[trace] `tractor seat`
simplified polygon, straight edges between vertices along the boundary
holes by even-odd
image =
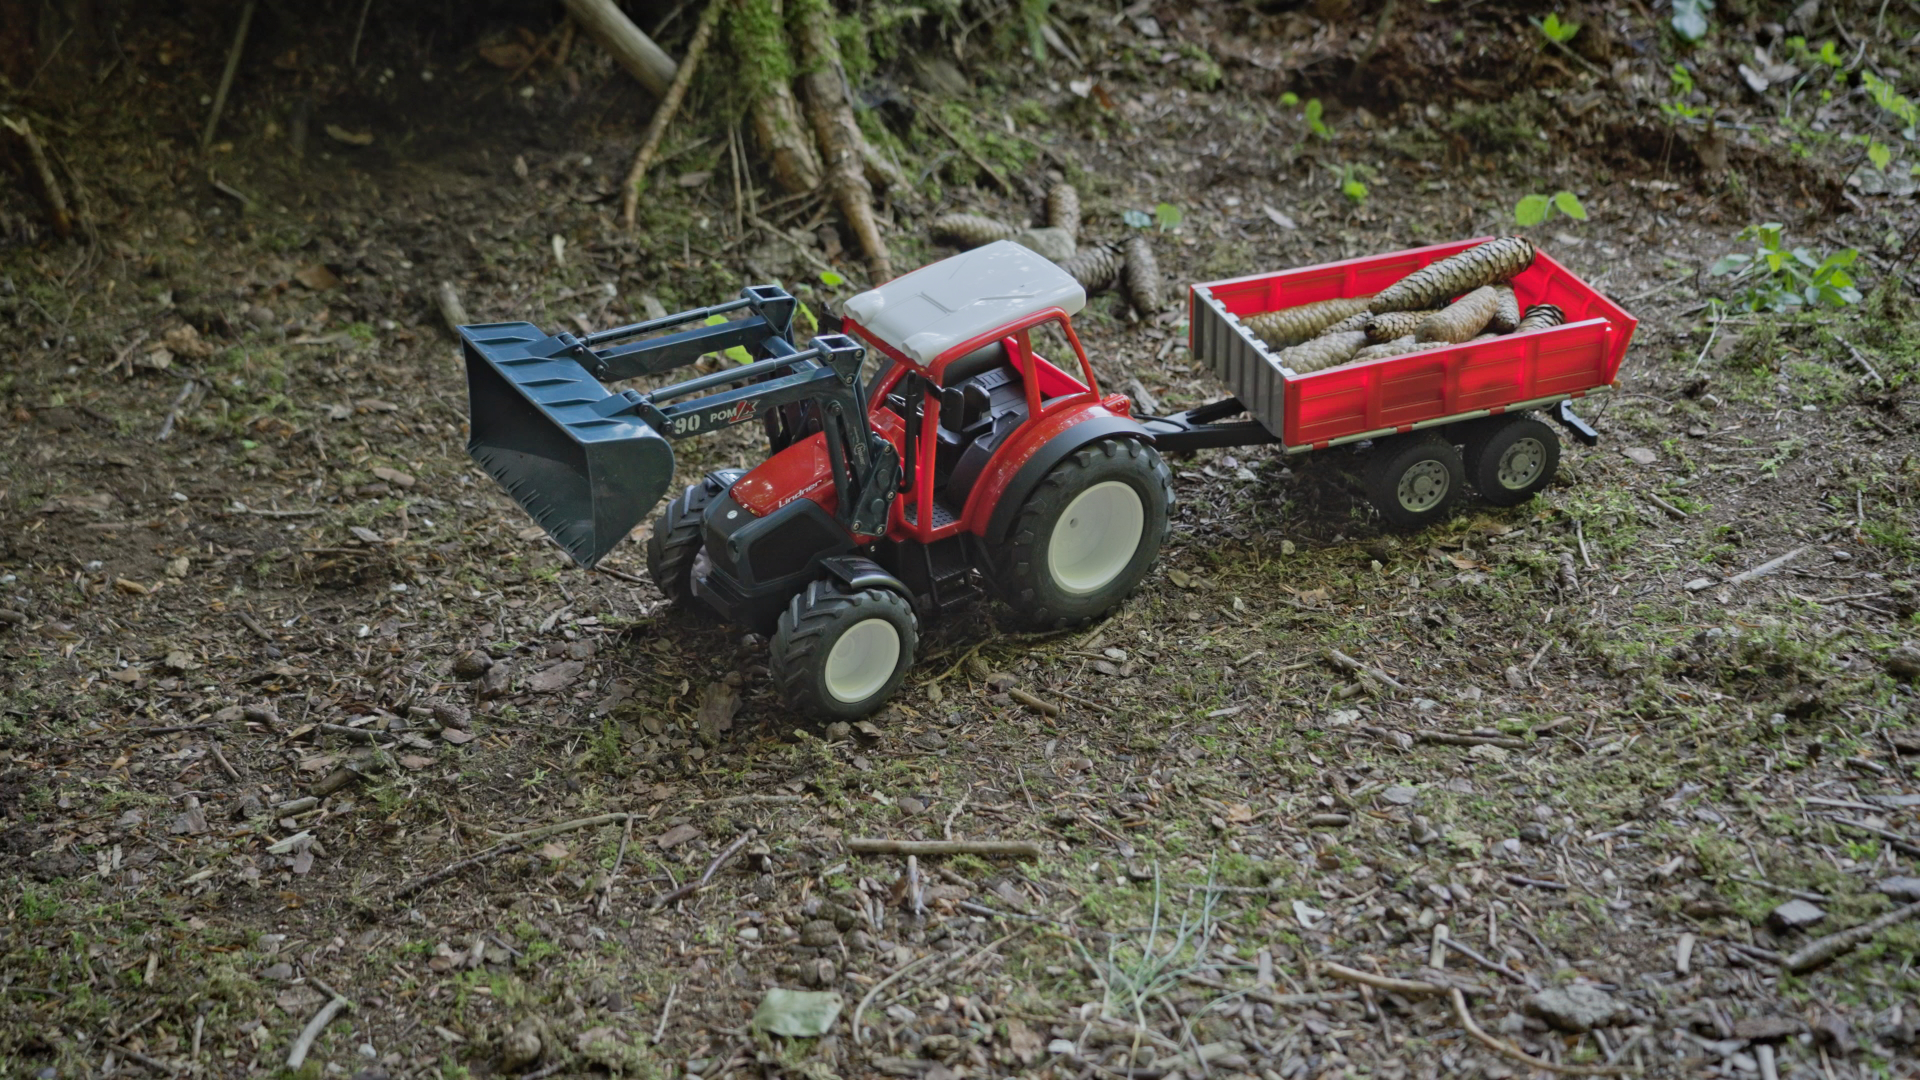
[[[969,379],[1011,362],[1011,358],[1003,342],[995,341],[976,349],[953,360],[943,370],[940,384],[942,388],[957,386]]]

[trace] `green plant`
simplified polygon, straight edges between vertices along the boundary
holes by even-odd
[[[1673,96],[1669,101],[1660,103],[1660,110],[1671,126],[1685,119],[1700,117],[1709,111],[1695,106],[1686,100],[1695,90],[1695,83],[1690,73],[1682,63],[1675,63],[1669,73]]]
[[[1580,28],[1580,24],[1562,21],[1557,13],[1549,13],[1544,20],[1533,20],[1534,24],[1538,27],[1546,38],[1554,43],[1563,45],[1575,37]]]
[[[1841,249],[1817,259],[1803,247],[1787,248],[1784,243],[1784,227],[1777,222],[1748,226],[1738,238],[1756,243],[1753,253],[1730,253],[1710,265],[1709,275],[1728,278],[1730,284],[1743,286],[1733,297],[1734,304],[1747,310],[1784,312],[1798,308],[1853,305],[1862,297],[1847,269],[1858,259],[1857,249]]]
[[[1364,204],[1369,194],[1369,188],[1364,179],[1373,175],[1373,170],[1366,165],[1354,164],[1328,165],[1331,171],[1338,177],[1342,194],[1357,206]]]
[[[1157,204],[1151,213],[1130,209],[1123,212],[1123,222],[1131,228],[1143,228],[1157,224],[1161,232],[1171,231],[1178,228],[1184,219],[1184,213],[1174,204],[1163,202]]]
[[[1715,8],[1713,0],[1674,0],[1671,26],[1687,42],[1697,42],[1705,37],[1709,29],[1707,13]]]
[[[1555,209],[1570,218],[1581,221],[1588,220],[1588,215],[1582,203],[1574,193],[1562,189],[1551,196],[1540,194],[1529,194],[1520,199],[1513,210],[1516,224],[1522,227],[1530,227],[1541,224]]]
[[[1323,120],[1324,107],[1318,98],[1308,99],[1304,107],[1303,114],[1310,131],[1321,138],[1327,140],[1331,140],[1333,136],[1331,129]]]
[[[1021,0],[1020,9],[1027,31],[1029,48],[1033,57],[1037,62],[1046,60],[1045,22],[1053,0]]]

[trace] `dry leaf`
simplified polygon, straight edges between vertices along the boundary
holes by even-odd
[[[294,280],[312,290],[321,291],[337,288],[341,283],[339,278],[327,267],[321,264],[314,264],[297,270],[293,275]]]
[[[324,129],[326,134],[337,141],[350,145],[361,146],[371,145],[375,138],[371,131],[363,132],[350,131],[335,124],[327,124]]]
[[[664,849],[669,848],[702,836],[701,830],[689,824],[680,824],[670,828],[656,840],[657,845]]]

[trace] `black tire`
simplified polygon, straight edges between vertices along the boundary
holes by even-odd
[[[850,720],[871,714],[896,692],[913,662],[917,642],[917,621],[909,601],[889,590],[875,588],[850,593],[834,581],[822,580],[811,583],[781,615],[771,645],[770,674],[786,701],[799,711]]]
[[[1377,448],[1367,478],[1367,497],[1391,525],[1404,528],[1419,528],[1443,518],[1464,487],[1465,472],[1460,453],[1446,440],[1436,435],[1412,435],[1390,440]]]
[[[744,470],[724,470],[710,475],[689,486],[656,517],[646,548],[649,575],[666,600],[678,607],[699,609],[705,606],[692,603],[691,579],[695,565],[703,550],[704,514],[706,507],[744,474]]]
[[[1104,439],[1081,448],[1054,467],[1029,496],[1016,517],[1006,540],[992,556],[992,574],[999,592],[1023,621],[1047,629],[1076,625],[1107,614],[1138,586],[1155,560],[1163,542],[1173,500],[1170,471],[1153,447],[1132,439]],[[1103,537],[1132,537],[1136,512],[1138,531],[1133,550],[1099,542]],[[1063,535],[1058,549],[1054,538],[1064,520],[1070,528],[1084,519],[1088,524]],[[1137,496],[1137,505],[1130,505],[1122,489]],[[1125,525],[1123,533],[1099,525]]]
[[[1488,502],[1501,506],[1514,506],[1525,502],[1552,483],[1561,456],[1558,434],[1538,418],[1522,415],[1485,421],[1466,440],[1465,466],[1467,478]]]

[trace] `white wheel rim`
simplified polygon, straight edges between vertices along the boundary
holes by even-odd
[[[891,622],[880,618],[869,618],[855,624],[842,633],[828,654],[824,674],[825,688],[830,695],[840,702],[851,704],[865,700],[879,691],[893,675],[901,653],[901,644],[898,630]]]
[[[1409,466],[1400,478],[1397,491],[1399,502],[1409,512],[1423,512],[1436,506],[1445,498],[1451,483],[1451,477],[1444,463],[1434,459],[1422,459]]]
[[[1106,481],[1088,488],[1071,501],[1054,526],[1048,548],[1048,568],[1055,585],[1070,595],[1087,595],[1107,586],[1125,570],[1137,551],[1146,525],[1143,501],[1134,487],[1120,481]]]
[[[1498,482],[1507,489],[1517,491],[1527,487],[1539,477],[1544,466],[1546,454],[1543,444],[1538,440],[1531,437],[1523,437],[1515,441],[1503,454],[1498,464],[1497,475]]]

